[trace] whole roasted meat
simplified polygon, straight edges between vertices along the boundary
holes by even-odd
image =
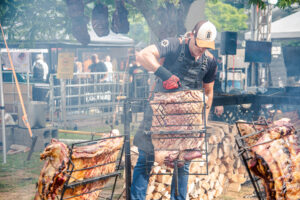
[[[68,184],[77,183],[92,178],[96,178],[116,171],[116,160],[123,144],[123,137],[116,137],[110,138],[108,137],[102,140],[98,140],[95,144],[75,147],[72,150],[72,154],[70,159],[70,150],[65,144],[55,139],[52,139],[51,144],[46,147],[40,158],[46,161],[41,171],[37,185],[37,191],[35,196],[35,200],[49,200],[60,199],[61,197],[64,185],[70,177]],[[102,188],[109,179],[108,178],[107,178],[92,182],[78,185],[72,188],[66,189],[63,195],[63,199],[82,200],[93,200],[97,199]],[[74,166],[72,174],[70,171],[71,167],[67,168],[71,161]],[[118,130],[113,132],[118,134]]]
[[[249,161],[248,165],[251,171],[256,175],[262,178],[266,194],[268,200],[300,200],[300,137],[298,132],[294,128],[288,119],[281,119],[267,126],[255,125],[242,123],[238,124],[238,128],[243,136],[252,134],[256,132],[260,132],[259,134],[255,134],[246,139],[246,143],[250,148],[250,152],[253,158]]]

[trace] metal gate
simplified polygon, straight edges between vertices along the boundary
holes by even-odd
[[[59,127],[69,128],[99,126],[103,124],[111,125],[116,124],[121,120],[121,114],[123,110],[123,99],[125,99],[129,92],[128,77],[126,72],[117,72],[115,73],[108,73],[108,75],[113,77],[111,81],[101,81],[105,73],[75,73],[73,79],[57,79],[56,74],[51,74],[50,79],[49,105],[50,109],[49,117],[51,122]]]

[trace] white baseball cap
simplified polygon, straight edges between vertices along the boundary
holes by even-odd
[[[200,47],[206,48],[215,49],[215,41],[217,33],[216,28],[211,22],[207,21],[199,21],[195,26],[193,30],[193,34],[194,34],[197,46]]]

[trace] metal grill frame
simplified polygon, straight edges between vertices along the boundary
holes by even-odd
[[[169,114],[172,115],[202,115],[203,119],[203,124],[199,124],[191,125],[187,124],[183,125],[167,125],[170,126],[175,127],[190,126],[203,127],[199,130],[194,130],[172,131],[145,131],[144,130],[145,134],[156,135],[176,134],[176,136],[176,137],[166,137],[158,138],[156,137],[155,139],[162,139],[183,138],[203,138],[204,140],[204,145],[205,149],[203,150],[193,150],[196,151],[200,151],[204,156],[205,154],[205,160],[201,161],[188,161],[189,163],[196,162],[204,162],[206,166],[206,173],[188,173],[184,175],[208,175],[208,159],[207,144],[206,123],[206,108],[205,95],[204,90],[202,90],[203,96],[203,101],[192,101],[182,102],[166,103],[172,105],[188,103],[203,103],[203,108],[202,112],[191,113]],[[182,160],[176,160],[174,168],[174,171],[178,170],[178,163],[187,163],[186,161]],[[172,173],[152,173],[149,175],[172,175]],[[198,137],[192,136],[194,135],[188,136],[177,136],[178,135],[186,135],[188,134],[197,134],[201,135]],[[165,124],[161,124],[161,126],[151,126],[154,127],[165,127]],[[158,151],[165,150],[167,149],[156,149],[153,151]],[[168,149],[166,150],[170,151],[173,149]],[[161,104],[159,103],[152,103],[155,104]],[[152,115],[155,116],[161,116],[159,115]],[[180,90],[183,91],[185,90]]]
[[[145,98],[127,98],[124,103],[124,121],[125,143],[125,161],[126,189],[125,187],[126,193],[126,200],[130,200],[131,175],[131,171],[130,138],[130,124],[132,121],[132,115],[133,111],[131,105],[137,102],[144,107],[147,105],[147,100],[148,102],[150,97],[148,97],[145,94]],[[185,175],[208,175],[208,154],[207,149],[208,149],[207,145],[206,122],[206,109],[205,94],[203,89],[203,99],[204,100],[199,103],[203,103],[203,110],[202,114],[203,118],[203,127],[201,130],[193,132],[194,133],[198,133],[204,137],[205,155],[205,161],[203,161],[206,165],[206,173],[189,173]],[[175,161],[174,172],[175,170],[175,183],[177,187],[175,187],[175,193],[177,193],[178,195],[178,162]],[[173,175],[170,173],[161,173],[153,174],[153,173],[149,175]],[[172,133],[188,134],[188,131],[179,131],[181,132],[172,131]],[[145,134],[157,134],[152,131],[145,131]],[[169,132],[168,131],[162,132],[160,131],[156,133],[163,134],[169,134]],[[200,162],[198,161],[188,161],[191,162]],[[150,88],[150,94],[152,90]],[[197,101],[193,102],[194,103]]]
[[[117,138],[125,137],[125,135],[121,135],[117,136],[112,136],[99,139],[95,140],[74,143],[70,146],[68,146],[69,150],[69,160],[67,168],[67,173],[64,175],[67,175],[67,180],[64,184],[60,200],[63,200],[72,198],[84,195],[85,194],[91,193],[96,191],[105,189],[105,187],[99,188],[92,191],[87,192],[76,195],[66,198],[64,198],[64,194],[67,189],[73,188],[79,185],[84,185],[86,184],[95,182],[112,177],[115,177],[115,179],[112,190],[110,200],[114,199],[113,198],[114,193],[117,181],[117,179],[121,174],[120,167],[123,155],[124,150],[125,138],[121,148],[120,156],[114,161],[118,164],[116,164],[116,168],[114,172],[96,177],[91,178],[76,182],[70,183],[69,182],[70,178],[72,177],[72,173],[76,171],[80,171],[95,168],[100,166],[104,166],[115,162],[111,162],[99,165],[95,165],[91,167],[74,170],[74,164],[72,161],[73,148],[77,146],[91,145],[94,144],[99,141],[103,140],[107,140]]]
[[[238,135],[236,136],[235,137],[236,144],[238,148],[238,153],[245,167],[248,174],[253,187],[256,195],[259,200],[264,200],[266,199],[264,191],[261,191],[260,186],[261,183],[258,181],[261,181],[261,178],[252,173],[249,166],[248,165],[248,161],[252,159],[253,158],[249,155],[249,151],[251,147],[263,144],[265,144],[266,143],[256,144],[254,145],[249,147],[246,142],[245,139],[252,136],[259,134],[271,128],[265,118],[262,119],[262,120],[250,122],[246,122],[238,121],[235,123],[238,131]],[[247,135],[242,136],[238,124],[240,124],[241,123],[247,124],[251,124],[255,130],[255,132]],[[269,127],[266,129],[261,130],[263,131],[258,131],[255,127],[255,125],[263,125]]]

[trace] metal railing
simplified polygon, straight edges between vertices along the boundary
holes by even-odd
[[[112,81],[103,81],[104,75],[106,73],[75,73],[73,79],[57,79],[55,74],[50,75],[50,90],[49,92],[50,96],[49,100],[50,114],[50,121],[60,127],[87,126],[98,125],[104,123],[110,125],[119,121],[123,107],[122,101],[128,96],[129,92],[128,76],[127,73],[122,72],[108,73],[108,75],[112,77]]]

